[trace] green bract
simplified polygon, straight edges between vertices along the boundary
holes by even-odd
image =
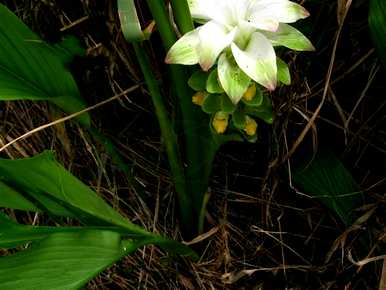
[[[285,0],[189,0],[189,5],[192,16],[197,22],[204,24],[180,38],[171,48],[166,57],[166,62],[187,65],[199,64],[204,71],[208,71],[218,60],[218,78],[222,87],[233,103],[237,104],[249,86],[252,80],[270,90],[274,90],[279,79],[285,78],[284,83],[288,82],[288,77],[283,74],[283,64],[277,62],[274,46],[284,46],[294,50],[305,51],[314,49],[309,40],[299,31],[284,23],[292,23],[310,15],[301,5]]]

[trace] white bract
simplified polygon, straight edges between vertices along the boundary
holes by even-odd
[[[204,71],[207,71],[218,61],[218,73],[219,81],[227,94],[234,103],[238,103],[252,80],[271,90],[275,89],[278,76],[278,68],[274,46],[284,46],[294,50],[305,51],[314,49],[309,40],[300,32],[285,23],[292,23],[300,19],[306,18],[309,14],[302,6],[287,0],[188,0],[191,14],[195,21],[204,24],[194,30],[185,34],[171,48],[166,57],[166,63],[190,65],[199,64]],[[280,65],[279,70],[284,66]]]

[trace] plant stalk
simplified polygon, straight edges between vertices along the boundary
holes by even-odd
[[[184,34],[194,29],[194,27],[192,19],[190,13],[189,6],[186,0],[171,0],[171,3],[175,20],[179,29],[182,34]]]
[[[187,159],[186,181],[189,192],[190,198],[193,202],[191,206],[194,208],[194,220],[198,223],[198,217],[200,213],[202,204],[203,194],[201,186],[197,186],[196,181],[198,180],[202,181],[201,173],[199,169],[201,164],[202,158],[200,158],[201,145],[200,138],[200,124],[201,116],[199,116],[200,112],[194,108],[191,99],[193,93],[187,85],[188,76],[186,70],[181,65],[170,65],[170,70],[171,80],[174,85],[175,90],[181,110],[182,116],[182,122],[185,134],[185,144]],[[157,25],[158,30],[160,34],[166,51],[176,42],[177,38],[170,24],[168,16],[165,9],[164,2],[157,0],[147,0],[148,5]],[[173,8],[176,8],[178,13],[175,13],[175,17],[182,31],[186,32],[192,29],[193,25],[186,0],[176,0],[172,2]]]
[[[194,228],[193,219],[193,214],[191,198],[188,192],[185,180],[184,169],[179,151],[176,134],[168,117],[168,113],[165,107],[159,87],[158,82],[153,73],[149,59],[142,45],[138,43],[133,43],[133,46],[147,85],[155,108],[155,112],[158,119],[163,140],[174,180],[176,190],[181,214],[183,228],[190,230]]]

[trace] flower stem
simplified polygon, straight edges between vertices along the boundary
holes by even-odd
[[[188,188],[190,192],[190,199],[195,202],[190,206],[194,208],[195,220],[196,222],[201,209],[203,194],[201,186],[196,186],[197,180],[202,182],[200,166],[203,160],[200,157],[200,129],[202,129],[202,125],[199,121],[203,118],[202,113],[194,109],[191,99],[193,93],[187,85],[187,81],[188,77],[185,69],[179,65],[170,65],[171,82],[175,86],[175,90],[180,106],[183,118],[182,119],[185,135],[185,145],[187,157],[187,178]],[[176,42],[177,38],[170,24],[163,1],[155,0],[147,0],[148,5],[155,20],[165,48],[167,50]],[[171,2],[179,13],[175,13],[175,17],[179,24],[182,31],[185,32],[193,28],[189,11],[186,0],[176,0]],[[184,16],[188,19],[183,20]]]
[[[158,119],[163,140],[174,180],[176,190],[181,214],[183,228],[188,229],[193,229],[193,210],[191,205],[192,203],[187,188],[185,180],[184,169],[179,150],[176,136],[171,123],[168,117],[168,113],[165,107],[159,87],[158,82],[153,73],[152,67],[147,55],[144,51],[144,47],[138,43],[132,43],[139,63],[149,90],[155,109],[156,114]]]
[[[173,9],[173,13],[180,32],[184,34],[194,29],[194,27],[192,19],[190,13],[188,2],[185,0],[171,0],[171,4]]]
[[[164,1],[156,0],[147,0],[148,5],[152,14],[154,18],[164,46],[167,51],[174,43],[175,43],[177,39],[175,34],[173,30],[170,25],[168,16],[166,12],[165,7]]]

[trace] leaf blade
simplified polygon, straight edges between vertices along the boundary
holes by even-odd
[[[34,33],[5,6],[0,4],[0,85],[0,100],[44,100],[51,101],[58,105],[62,110],[68,113],[73,113],[83,109],[87,106],[80,94],[74,79],[65,66],[65,62],[68,62],[68,56],[65,58],[62,51],[58,51],[53,47],[43,41]],[[85,125],[89,127],[90,121],[88,114],[83,114],[77,119]]]
[[[378,54],[386,69],[386,2],[382,0],[370,0],[370,5],[368,21],[369,23],[370,33],[374,44]]]
[[[309,194],[317,198],[340,217],[340,218],[346,225],[350,225],[353,220],[351,215],[352,211],[362,203],[362,195],[358,185],[355,181],[350,173],[344,166],[337,157],[331,154],[319,153],[306,168],[297,171],[294,176],[294,180],[296,184]]]
[[[2,289],[64,289],[76,289],[83,286],[90,279],[123,256],[136,248],[135,244],[123,246],[121,239],[119,234],[111,231],[92,231],[88,231],[73,233],[57,233],[53,234],[39,242],[36,242],[31,248],[17,253],[13,255],[0,258],[0,285]]]
[[[147,234],[147,232],[130,222],[118,213],[112,208],[100,197],[88,187],[61,166],[54,158],[53,153],[49,151],[46,151],[41,154],[34,157],[16,160],[0,159],[0,172],[3,180],[9,184],[13,184],[27,193],[45,206],[50,211],[53,203],[57,203],[85,222],[90,223],[89,218],[93,217],[98,220],[110,225],[120,226],[134,233]],[[54,209],[51,214],[57,215],[66,214],[66,212],[60,212]],[[90,224],[94,226],[99,224]]]

